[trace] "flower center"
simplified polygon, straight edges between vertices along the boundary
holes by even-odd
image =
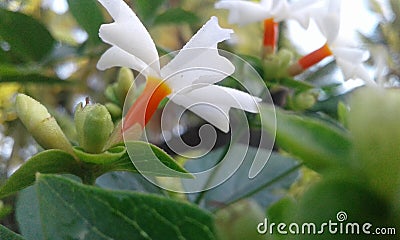
[[[147,79],[145,88],[141,94],[130,108],[125,118],[123,126],[123,131],[127,130],[136,124],[140,124],[142,128],[146,125],[153,115],[157,109],[161,101],[170,94],[173,93],[171,89],[163,80],[153,76],[149,76]]]

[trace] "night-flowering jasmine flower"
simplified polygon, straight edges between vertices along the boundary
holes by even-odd
[[[339,35],[340,29],[340,16],[341,0],[330,0],[325,8],[320,9],[313,14],[313,18],[322,34],[326,39],[326,43],[320,48],[301,58],[294,64],[290,67],[289,72],[293,76],[298,74],[328,57],[333,56],[338,66],[341,70],[344,76],[345,80],[356,78],[360,78],[367,82],[372,82],[366,69],[362,63],[366,61],[367,52],[358,48],[350,46],[349,44],[341,39]]]
[[[223,0],[216,3],[215,6],[218,9],[229,9],[229,15],[228,19],[231,24],[245,25],[250,23],[264,21],[264,39],[263,43],[266,53],[269,54],[274,52],[279,34],[278,23],[287,20],[296,20],[302,27],[307,28],[309,24],[312,7],[318,0],[304,0],[292,3],[289,3],[288,0],[262,0],[258,3],[244,0]]]
[[[219,55],[217,47],[218,43],[230,38],[232,30],[220,28],[217,17],[212,17],[192,38],[183,48],[168,64],[161,68],[156,47],[149,33],[136,15],[123,0],[108,1],[104,0],[98,0],[106,8],[115,21],[101,26],[99,34],[102,40],[112,46],[101,57],[97,65],[100,70],[108,69],[114,66],[126,66],[140,72],[147,77],[145,89],[126,113],[122,130],[126,131],[136,126],[144,127],[156,110],[160,102],[166,97],[170,98],[173,102],[190,110],[224,132],[229,132],[229,111],[232,107],[254,113],[258,113],[258,103],[261,99],[235,89],[219,86],[213,84],[224,79],[235,71],[234,65],[227,59]]]

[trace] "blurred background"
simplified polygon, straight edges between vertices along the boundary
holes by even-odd
[[[24,92],[34,97],[49,108],[71,140],[75,139],[75,131],[72,118],[75,106],[89,96],[92,102],[106,103],[107,99],[104,93],[107,87],[117,80],[118,69],[113,69],[102,72],[96,69],[97,60],[108,47],[97,36],[99,25],[113,21],[96,1],[58,0],[0,0],[0,184],[6,180],[22,163],[41,150],[16,117],[13,103],[16,92]],[[220,46],[225,49],[241,56],[260,56],[262,29],[261,24],[252,24],[245,27],[232,26],[227,23],[227,11],[213,9],[215,1],[173,0],[126,0],[149,30],[161,55],[180,49],[193,34],[213,15],[218,16],[222,26],[226,28],[234,28],[236,35],[234,39]],[[370,52],[368,67],[370,75],[378,84],[387,87],[398,87],[400,82],[400,0],[352,0],[343,2],[342,17],[342,35]],[[362,85],[362,81],[356,79],[344,82],[341,74],[330,58],[295,79],[312,84],[316,99],[312,105],[303,110],[313,113],[320,112],[335,117],[337,103],[356,87]],[[291,49],[298,57],[320,47],[324,42],[313,23],[308,30],[304,30],[294,22],[283,23],[280,46]],[[271,81],[269,85],[272,94],[277,96],[284,83]],[[296,104],[282,105],[286,108],[296,110]],[[290,94],[282,97],[294,98]],[[155,139],[155,143],[163,145]],[[281,102],[291,102],[286,99]],[[187,128],[191,127],[188,121]]]

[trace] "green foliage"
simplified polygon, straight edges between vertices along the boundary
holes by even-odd
[[[123,171],[138,172],[132,161],[139,161],[135,163],[139,165],[141,161],[146,163],[147,168],[143,169],[143,173],[155,176],[169,176],[175,177],[177,176],[189,178],[193,177],[186,170],[176,163],[174,159],[157,147],[151,144],[144,142],[128,142],[127,145],[134,154],[130,158],[126,152],[125,147],[119,146],[114,147],[103,153],[97,154],[84,153],[80,148],[74,148],[74,152],[78,158],[60,150],[50,150],[44,151],[34,156],[19,168],[6,182],[0,189],[0,198],[10,195],[33,184],[36,173],[67,173],[75,175],[79,177],[86,183],[93,184],[97,178],[105,173],[112,171]],[[156,162],[175,170],[174,174],[164,169],[155,168]]]
[[[273,130],[276,112],[277,129],[276,136],[276,140],[279,147],[288,152],[301,159],[307,166],[320,172],[338,168],[345,168],[350,167],[349,161],[352,156],[351,140],[347,132],[333,125],[318,119],[307,117],[297,114],[288,112],[278,109],[273,110],[272,106],[264,106],[262,112],[262,120],[268,130]]]
[[[157,16],[154,21],[154,25],[175,24],[180,24],[185,23],[193,25],[193,24],[197,24],[200,20],[200,18],[195,14],[191,12],[183,10],[184,9],[178,8],[172,8],[174,9],[169,9]]]
[[[167,0],[131,0],[133,7],[134,5],[135,11],[143,22],[149,24],[153,22],[155,18],[157,12],[160,8],[166,1]]]
[[[70,173],[79,175],[80,169],[76,161],[73,156],[63,151],[54,149],[41,152],[33,157],[20,167],[0,188],[0,198],[13,194],[20,190],[25,188],[33,184],[35,180],[35,176],[37,172],[44,173]]]
[[[400,96],[398,90],[387,90],[376,88],[367,88],[361,89],[354,94],[350,106],[351,110],[348,115],[349,127],[354,140],[354,145],[356,157],[354,165],[359,166],[360,170],[369,176],[369,181],[377,191],[387,198],[398,202],[400,182],[400,129],[397,122],[400,118]]]
[[[129,153],[129,156],[136,168],[140,169],[142,174],[151,175],[188,178],[194,177],[178,164],[175,162],[176,161],[161,149],[154,145],[146,142],[136,141],[131,141],[125,143]],[[172,173],[171,170],[175,170]]]
[[[32,212],[33,216],[23,212],[17,212],[19,221],[24,227],[26,233],[34,233],[40,231],[40,235],[44,236],[49,239],[103,239],[107,238],[118,239],[215,239],[213,228],[213,219],[211,215],[195,206],[190,204],[153,195],[130,192],[112,191],[86,186],[58,176],[44,175],[38,175],[33,194],[24,196],[33,197],[39,208]],[[27,223],[31,217],[41,220],[31,227]],[[23,208],[18,210],[26,210]]]
[[[39,22],[33,18],[18,12],[12,12],[0,8],[0,25],[2,26],[0,29],[0,37],[10,45],[10,51],[16,55],[21,60],[26,62],[43,60],[50,52],[53,49],[55,42],[48,30]]]
[[[100,39],[98,35],[98,30],[100,26],[104,21],[102,13],[96,0],[87,0],[83,1],[75,0],[68,0],[68,3],[70,11],[82,28],[87,32],[89,36],[88,41],[93,45],[100,43]]]
[[[24,238],[18,234],[15,233],[11,231],[2,225],[0,225],[0,239],[9,240],[24,240]]]

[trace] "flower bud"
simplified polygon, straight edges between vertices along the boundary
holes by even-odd
[[[105,106],[111,115],[111,116],[113,120],[114,121],[115,121],[122,118],[122,109],[117,105],[113,103],[106,103]]]
[[[75,123],[78,137],[78,141],[80,145],[86,152],[91,153],[101,153],[106,149],[103,149],[109,139],[114,127],[110,114],[105,106],[98,104],[82,106],[82,102],[76,107],[75,118]]]
[[[28,96],[23,94],[18,94],[16,98],[16,108],[17,114],[20,119],[27,129],[32,135],[38,143],[40,145],[45,149],[60,149],[73,154],[72,146],[59,126],[54,118],[49,114],[47,109],[41,104],[39,102]]]
[[[115,95],[116,95],[121,105],[123,105],[126,97],[132,85],[134,80],[134,76],[132,72],[129,68],[121,68],[119,72],[117,83],[115,87],[114,88]]]
[[[291,107],[295,110],[299,110],[301,111],[306,110],[314,106],[317,100],[318,96],[319,95],[315,92],[311,91],[305,91],[307,92],[302,92],[298,94],[297,94],[291,99],[290,104],[291,102]]]
[[[271,55],[267,58],[264,61],[263,68],[264,66],[264,75],[267,80],[283,78],[288,76],[287,70],[291,61],[293,57],[293,53],[288,50],[284,49],[282,49],[275,55]]]

